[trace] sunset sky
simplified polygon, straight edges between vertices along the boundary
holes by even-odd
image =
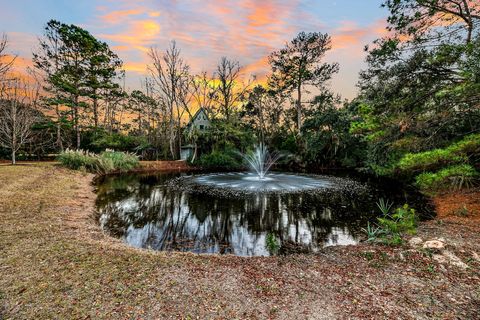
[[[116,0],[90,0],[64,1],[58,0],[17,0],[2,2],[0,14],[0,33],[5,32],[10,40],[9,52],[19,55],[17,69],[29,64],[32,52],[37,45],[37,39],[47,21],[52,18],[64,22],[78,25],[90,31],[94,36],[109,43],[124,61],[127,72],[127,87],[131,89],[140,87],[140,79],[147,75],[146,66],[148,62],[147,50],[154,45],[164,50],[172,39],[176,41],[193,72],[212,71],[220,58],[224,56],[241,61],[245,74],[254,74],[261,79],[268,70],[267,55],[272,51],[280,48],[300,31],[328,32],[333,38],[333,50],[328,54],[327,61],[339,61],[341,70],[332,82],[332,89],[346,98],[352,99],[356,92],[355,85],[365,57],[363,46],[386,33],[385,24],[386,10],[380,8],[380,0],[255,0],[233,1],[227,0],[205,1],[189,0],[148,0],[138,1]]]

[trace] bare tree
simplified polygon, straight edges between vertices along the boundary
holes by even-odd
[[[6,53],[6,50],[8,46],[8,42],[7,35],[3,34],[0,39],[0,82],[5,80],[6,75],[12,66],[16,58],[16,56],[9,58],[11,56]]]
[[[197,106],[204,109],[209,117],[211,119],[215,118],[217,111],[215,107],[218,100],[218,88],[215,84],[216,79],[214,74],[210,76],[205,71],[191,78],[191,83],[190,87],[193,100]]]
[[[216,76],[219,83],[217,88],[218,92],[217,101],[220,105],[220,112],[223,114],[227,121],[229,121],[235,107],[241,100],[245,98],[245,94],[251,83],[250,80],[246,85],[240,81],[241,75],[241,68],[238,61],[230,60],[225,57],[222,57],[216,71]]]
[[[36,121],[37,117],[34,107],[37,103],[38,97],[38,88],[29,88],[28,84],[17,79],[4,81],[0,88],[0,145],[11,150],[12,165],[16,163],[16,154],[23,145],[31,141],[33,137],[32,126]]]
[[[150,54],[152,64],[149,68],[156,85],[156,90],[159,95],[159,104],[165,106],[167,113],[165,119],[168,123],[169,146],[171,155],[174,159],[178,158],[181,140],[180,127],[182,118],[186,110],[188,91],[185,87],[188,83],[189,75],[189,67],[181,57],[180,52],[174,40],[169,47],[164,53],[159,53],[157,49],[151,47]]]
[[[156,111],[157,107],[157,103],[153,97],[153,89],[154,85],[153,80],[149,78],[145,78],[145,79],[142,85],[144,88],[147,101],[146,105],[147,121],[148,125],[147,130],[149,141],[153,140],[152,139],[152,133],[155,129],[155,124],[157,116],[158,118],[158,114]]]

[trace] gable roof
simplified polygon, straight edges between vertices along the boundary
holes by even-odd
[[[186,130],[190,130],[192,126],[193,126],[195,121],[198,117],[199,115],[203,113],[208,121],[210,122],[210,120],[206,111],[203,107],[202,107],[198,109],[190,121],[186,124],[185,128]]]
[[[189,122],[189,124],[193,123],[202,112],[206,117],[208,121],[209,120],[210,122],[210,120],[206,111],[202,106],[201,109],[200,107]]]

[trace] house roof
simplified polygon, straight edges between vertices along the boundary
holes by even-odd
[[[198,116],[202,113],[206,116],[208,120],[210,120],[206,111],[202,106],[201,108],[199,108],[192,118],[189,123],[191,123],[195,121]]]

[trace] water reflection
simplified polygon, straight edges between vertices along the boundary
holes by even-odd
[[[160,250],[190,251],[198,253],[228,253],[244,256],[270,255],[270,252],[266,245],[266,236],[271,233],[280,245],[280,253],[299,252],[314,252],[325,246],[355,244],[361,227],[375,214],[370,201],[359,202],[360,197],[347,196],[340,193],[326,196],[307,194],[257,194],[233,198],[223,198],[183,191],[173,190],[164,184],[177,175],[130,175],[109,177],[98,186],[97,207],[101,226],[111,234],[122,239],[132,246]]]

